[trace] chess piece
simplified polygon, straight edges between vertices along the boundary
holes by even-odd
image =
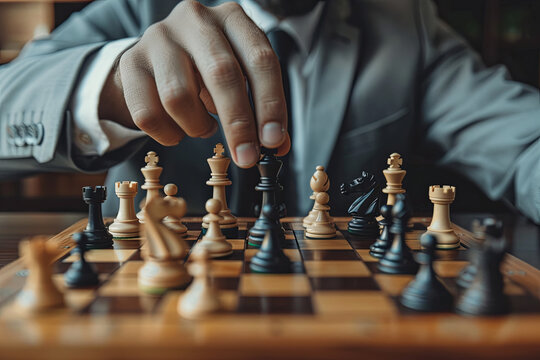
[[[478,316],[499,315],[508,313],[509,309],[509,300],[506,294],[504,294],[504,281],[500,267],[507,250],[507,243],[503,237],[496,238],[486,235],[486,239],[482,248],[477,257],[477,269],[474,279],[470,285],[463,293],[456,305],[456,312],[466,315]]]
[[[31,314],[45,312],[52,309],[64,307],[64,299],[63,295],[54,283],[52,278],[53,270],[53,262],[56,255],[56,243],[48,242],[45,237],[37,237],[30,240],[24,240],[20,243],[19,248],[22,259],[29,271],[29,273],[24,286],[15,299],[15,308],[23,313]]]
[[[380,209],[380,212],[384,219],[379,222],[383,227],[383,228],[379,236],[375,242],[370,247],[370,255],[379,259],[383,257],[386,252],[390,247],[392,243],[393,238],[390,232],[390,227],[392,223],[392,210],[393,206],[384,204]]]
[[[336,235],[336,228],[332,222],[329,214],[330,206],[328,206],[329,199],[329,195],[325,192],[319,192],[315,198],[315,203],[314,208],[317,216],[314,222],[307,228],[305,233],[306,237],[316,239],[325,239],[334,238]]]
[[[159,182],[160,176],[164,168],[158,166],[159,157],[157,155],[154,151],[150,151],[145,158],[146,166],[140,169],[145,179],[145,183],[141,187],[142,189],[147,190],[146,199],[145,203],[147,203],[154,198],[160,197],[160,191],[163,187]],[[145,217],[144,208],[140,208],[142,209],[137,213],[137,217],[140,223],[144,223]]]
[[[386,251],[384,257],[379,261],[378,268],[382,273],[399,274],[415,274],[418,269],[418,265],[414,259],[411,251],[405,241],[405,232],[410,215],[410,210],[406,201],[405,195],[403,193],[396,196],[396,202],[392,209],[393,221],[389,231],[394,235],[391,248]]]
[[[175,198],[165,200],[159,196],[146,201],[145,212],[145,225],[144,227],[146,242],[145,262],[138,272],[138,281],[139,287],[143,292],[151,294],[160,294],[170,289],[174,289],[183,287],[190,281],[190,277],[185,269],[183,261],[187,251],[187,245],[183,239],[163,224],[162,220],[167,216],[178,217],[182,217],[185,212],[185,203],[179,199]]]
[[[270,149],[262,148],[262,158],[257,164],[261,176],[259,182],[255,188],[255,190],[263,192],[261,209],[267,204],[271,206],[277,205],[277,193],[282,191],[282,187],[278,182],[278,176],[283,162],[275,157],[276,149]],[[259,248],[264,238],[266,231],[270,229],[271,224],[261,211],[259,216],[254,225],[249,231],[248,244]],[[280,236],[284,239],[284,234],[282,229],[280,232]]]
[[[223,308],[216,290],[212,285],[211,278],[211,266],[210,257],[207,249],[203,247],[199,247],[194,249],[190,257],[193,262],[188,265],[188,269],[194,280],[180,299],[178,303],[177,310],[180,316],[189,319],[198,319],[208,315],[216,313],[222,310]]]
[[[87,237],[85,233],[76,233],[72,235],[77,245],[72,253],[79,253],[79,259],[73,263],[64,275],[64,280],[67,287],[74,288],[96,286],[99,282],[98,274],[92,264],[88,263],[85,258]]]
[[[106,200],[107,190],[106,186],[96,186],[95,188],[91,187],[83,187],[82,191],[83,193],[83,199],[89,208],[88,222],[84,232],[87,237],[86,248],[89,249],[103,249],[112,248],[113,246],[112,234],[108,232],[103,220],[102,213],[101,204]]]
[[[187,236],[187,228],[182,222],[182,218],[187,210],[187,207],[184,198],[178,198],[181,202],[184,210],[182,215],[179,217],[168,216],[163,219],[163,223],[170,229],[176,233],[180,236],[185,237]],[[164,188],[165,195],[166,195],[164,199],[167,201],[175,201],[177,193],[178,193],[178,189],[176,185],[171,183],[172,184],[167,184]]]
[[[348,224],[348,232],[354,235],[369,238],[376,238],[380,233],[379,225],[376,218],[379,214],[379,188],[374,176],[362,170],[361,176],[348,184],[341,184],[340,190],[343,195],[351,194],[360,194],[357,198],[351,205],[348,210],[348,214],[352,216],[352,220]]]
[[[472,244],[468,251],[469,263],[457,276],[456,283],[460,288],[465,289],[469,287],[475,278],[477,271],[477,261],[479,256],[484,242],[487,236],[498,238],[502,236],[503,232],[502,222],[493,218],[486,218],[481,222],[478,220],[473,221],[472,227],[473,233],[478,242]]]
[[[324,166],[317,166],[315,172],[311,178],[310,183],[311,190],[313,191],[312,196],[311,194],[310,199],[315,200],[317,193],[322,192],[327,192],[330,186],[330,182],[327,174],[324,170]],[[308,215],[303,219],[303,227],[306,228],[312,224],[315,221],[317,213],[313,207]],[[315,201],[313,206],[315,206]]]
[[[402,182],[407,172],[401,168],[403,161],[400,154],[396,153],[392,153],[388,159],[386,163],[390,166],[387,169],[383,170],[383,174],[387,181],[386,186],[381,192],[388,194],[387,205],[394,205],[396,200],[396,195],[401,193],[405,193],[405,191],[402,187]]]
[[[219,214],[222,218],[220,221],[220,227],[223,234],[228,238],[236,238],[238,235],[238,226],[236,217],[231,212],[227,205],[225,187],[231,185],[232,183],[227,177],[227,170],[231,161],[230,158],[224,156],[224,146],[219,142],[214,149],[214,156],[207,159],[209,165],[211,170],[211,178],[205,183],[208,185],[213,187],[213,198],[219,200],[222,205],[222,209]],[[209,227],[209,218],[203,218],[203,235]]]
[[[437,243],[435,235],[431,234],[421,237],[421,244],[425,250],[416,257],[421,261],[421,266],[414,280],[408,284],[402,293],[400,300],[401,304],[405,307],[419,311],[430,312],[435,312],[450,311],[453,304],[453,297],[443,283],[438,279],[433,266],[433,262],[436,256],[435,252]]]
[[[219,214],[222,208],[220,200],[215,199],[210,199],[206,202],[205,206],[208,213],[205,217],[209,220],[209,226],[207,231],[200,241],[195,246],[196,248],[201,247],[205,248],[207,250],[210,257],[214,258],[227,256],[232,254],[232,245],[226,241],[226,238],[221,231],[219,224],[221,217]]]
[[[429,187],[429,197],[434,206],[433,215],[431,223],[428,227],[426,233],[432,233],[436,235],[438,240],[437,249],[456,249],[461,245],[458,236],[454,231],[450,219],[450,212],[449,207],[455,198],[455,187],[446,185],[442,186],[434,185]]]
[[[284,253],[281,246],[280,230],[281,226],[279,222],[279,215],[277,206],[265,205],[262,211],[267,218],[274,219],[274,223],[270,230],[268,230],[261,246],[255,256],[251,259],[250,268],[253,272],[262,273],[286,273],[291,271],[291,263],[288,257]]]
[[[139,237],[139,221],[135,214],[134,199],[138,190],[138,183],[136,182],[123,181],[123,182],[115,182],[115,190],[116,194],[120,200],[119,203],[119,210],[117,215],[113,222],[109,227],[109,231],[115,239],[121,239],[123,240],[137,238]]]

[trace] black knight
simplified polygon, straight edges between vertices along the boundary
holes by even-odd
[[[363,171],[360,177],[356,178],[350,184],[341,184],[340,188],[341,194],[345,195],[352,194],[360,194],[357,198],[351,205],[348,210],[348,214],[352,216],[352,220],[348,224],[348,230],[351,234],[364,237],[376,238],[379,234],[379,225],[376,218],[379,214],[379,186],[375,179],[375,176],[365,171]]]

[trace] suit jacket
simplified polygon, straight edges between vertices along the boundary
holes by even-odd
[[[339,183],[354,178],[364,169],[379,174],[391,152],[400,152],[406,159],[416,153],[422,158],[459,171],[472,180],[493,199],[507,198],[536,222],[540,220],[540,105],[538,89],[511,81],[504,67],[485,68],[476,53],[437,17],[432,3],[427,0],[333,0],[328,2],[315,39],[316,69],[307,82],[313,91],[309,101],[307,137],[308,159],[305,173],[299,174],[307,185],[299,190],[304,201],[298,206],[303,214],[311,206],[309,180],[317,164],[326,166],[331,180],[331,204],[335,213],[343,213],[351,199],[345,199],[336,193]],[[173,0],[112,0],[94,2],[65,22],[48,37],[29,43],[16,60],[0,68],[0,173],[2,177],[19,176],[40,171],[102,171],[110,167],[108,186],[115,180],[143,180],[139,170],[144,164],[144,153],[150,149],[157,151],[164,168],[161,183],[176,182],[192,213],[202,213],[205,200],[212,194],[204,182],[210,177],[205,159],[212,155],[212,147],[224,137],[219,133],[211,139],[185,139],[178,146],[166,148],[148,140],[135,141],[123,148],[97,158],[79,156],[70,144],[71,122],[68,103],[84,61],[109,41],[132,36],[141,36],[148,26],[166,17],[178,2]],[[235,166],[231,167],[233,183],[229,197],[233,212],[242,202],[242,190],[234,180]],[[113,213],[118,200],[110,193],[109,213]],[[201,0],[206,5],[215,5],[221,1]]]

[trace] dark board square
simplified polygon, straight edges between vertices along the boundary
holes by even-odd
[[[355,290],[376,291],[380,290],[376,282],[370,277],[316,277],[310,279],[312,287],[315,291],[318,290],[336,290],[340,291]]]
[[[186,222],[184,223],[188,229],[189,230],[195,231],[196,230],[202,230],[202,223],[198,222]]]
[[[351,250],[303,250],[302,248],[301,252],[303,259],[306,261],[344,260],[358,260],[358,257],[355,251]]]
[[[540,313],[540,301],[529,293],[524,294],[526,295],[513,295],[509,297],[511,312],[514,313],[521,313],[519,314],[528,313]]]
[[[128,260],[129,261],[143,261],[144,259],[142,258],[141,251],[139,248]]]
[[[162,297],[154,296],[97,296],[87,307],[82,310],[83,313],[96,314],[134,314],[153,313]]]
[[[307,296],[287,297],[254,297],[240,296],[238,303],[237,312],[241,313],[260,314],[313,314],[313,309],[311,297]]]
[[[244,258],[244,251],[242,250],[233,250],[232,254],[229,255],[225,257],[221,257],[217,259],[221,260],[225,260],[225,261],[229,260],[234,261],[234,260],[238,261],[238,260],[242,261]]]
[[[376,239],[349,239],[349,241],[353,248],[357,250],[362,250],[369,249],[371,245],[375,242]]]
[[[212,281],[215,287],[220,290],[236,290],[238,289],[239,281],[239,277],[213,277]]]
[[[189,248],[192,248],[193,246],[197,241],[198,240],[185,240],[186,243]]]

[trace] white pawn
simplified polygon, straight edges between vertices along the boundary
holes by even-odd
[[[179,235],[183,237],[187,237],[187,227],[182,223],[181,218],[170,216],[164,217],[163,223],[170,229]],[[164,200],[169,201],[176,198],[178,191],[178,187],[174,184],[170,183],[164,187],[164,191],[166,195]],[[182,198],[178,198],[184,203],[184,209],[186,209],[185,202]]]
[[[317,166],[315,172],[312,176],[310,182],[310,186],[313,192],[309,199],[315,200],[316,195],[320,192],[325,192],[329,190],[330,182],[327,174],[324,170],[324,166]],[[315,209],[315,202],[312,209],[309,213],[303,220],[303,226],[306,228],[312,224],[316,220],[317,213]]]
[[[120,200],[119,203],[119,211],[114,221],[109,227],[109,232],[116,238],[122,239],[139,237],[139,221],[136,215],[134,205],[134,199],[138,190],[138,182],[121,181],[123,182],[115,182],[115,190],[116,194]]]
[[[195,245],[196,248],[203,247],[208,251],[210,257],[214,258],[227,256],[232,254],[232,245],[226,241],[226,238],[223,234],[220,227],[220,221],[222,218],[219,214],[222,208],[221,202],[216,199],[210,199],[206,202],[205,206],[208,213],[205,217],[209,220],[208,230],[201,240]]]
[[[315,200],[314,210],[316,213],[316,218],[314,222],[306,229],[306,237],[310,238],[321,239],[325,239],[332,238],[336,236],[336,230],[334,224],[333,224],[329,215],[330,206],[327,205],[329,201],[329,195],[325,192],[320,192],[316,195]]]
[[[22,258],[29,271],[29,275],[23,288],[16,298],[15,303],[15,310],[24,313],[32,314],[44,312],[51,309],[60,308],[64,306],[64,299],[63,295],[54,283],[52,279],[53,269],[53,260],[56,254],[56,244],[47,241],[46,237],[38,237],[31,240],[26,240],[21,242],[19,247]]]
[[[180,316],[190,319],[198,319],[211,314],[221,311],[223,307],[220,301],[216,290],[212,285],[210,276],[211,270],[210,256],[206,248],[202,247],[195,248],[191,255],[193,262],[188,265],[188,271],[193,276],[193,280],[178,303],[177,310]]]

